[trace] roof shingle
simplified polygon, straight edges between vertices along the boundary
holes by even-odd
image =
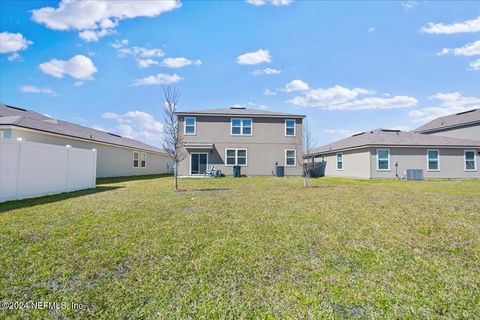
[[[0,125],[9,125],[31,129],[51,133],[82,139],[94,142],[99,142],[147,151],[164,153],[164,150],[151,146],[139,141],[102,131],[68,122],[51,118],[36,112],[29,110],[10,106],[0,103]]]
[[[177,115],[210,115],[214,116],[231,115],[253,116],[264,117],[284,117],[301,118],[305,118],[305,115],[286,113],[275,112],[271,111],[246,108],[231,107],[229,108],[209,109],[188,111],[180,112],[176,112]]]
[[[453,128],[473,124],[480,123],[480,108],[455,114],[437,118],[414,130],[414,132],[420,133],[434,131],[439,131],[445,129]]]
[[[476,141],[431,135],[422,134],[410,132],[404,132],[397,130],[376,129],[371,131],[356,134],[352,136],[312,150],[311,154],[313,155],[322,154],[362,147],[373,146],[410,147],[480,147],[480,141]]]

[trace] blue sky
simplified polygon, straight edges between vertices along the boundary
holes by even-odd
[[[155,145],[161,145],[162,113],[162,85],[169,84],[181,91],[180,110],[227,107],[234,105],[307,115],[317,141],[321,145],[357,132],[382,127],[406,130],[415,128],[434,117],[480,107],[480,2],[324,2],[277,0],[252,0],[248,1],[191,1],[110,2],[41,1],[0,1],[0,102],[20,106],[58,118],[136,138]]]

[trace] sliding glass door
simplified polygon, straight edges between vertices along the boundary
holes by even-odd
[[[208,164],[208,153],[191,153],[190,158],[190,174],[192,175],[205,174],[203,173],[207,170]]]

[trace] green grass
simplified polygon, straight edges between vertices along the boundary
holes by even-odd
[[[176,194],[171,191],[171,177],[148,177],[148,179],[100,179],[99,189],[0,204],[0,301],[38,301],[82,303],[82,309],[0,311],[0,317],[62,318],[201,319],[258,319],[475,319],[480,317],[480,181],[425,181],[417,182],[348,180],[344,179],[314,179],[312,188],[304,189],[300,178],[277,179],[268,177],[248,178],[180,179],[180,187],[189,190]]]

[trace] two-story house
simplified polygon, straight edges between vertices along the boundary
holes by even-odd
[[[235,107],[218,109],[202,110],[176,113],[179,120],[179,129],[184,142],[184,159],[179,165],[179,176],[185,176],[202,175],[206,169],[213,166],[227,175],[231,175],[234,166],[241,166],[241,173],[249,176],[258,175],[272,175],[277,164],[285,167],[285,175],[300,175],[302,171],[302,123],[304,115],[291,114]]]

